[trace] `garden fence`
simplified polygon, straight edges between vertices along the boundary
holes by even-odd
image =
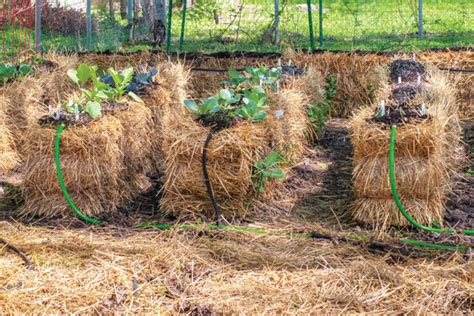
[[[388,51],[469,46],[474,45],[474,6],[471,0],[268,0],[57,0],[1,0],[0,26],[3,40],[2,57],[19,55],[18,50],[27,49],[35,42],[37,50],[106,51],[134,51],[144,49],[161,49],[171,51],[191,52],[200,51],[210,52],[221,51],[281,51],[287,48]],[[24,8],[20,17],[15,8]],[[160,16],[161,24],[157,24],[156,16]]]

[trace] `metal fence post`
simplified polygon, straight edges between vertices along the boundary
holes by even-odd
[[[319,0],[319,44],[321,49],[322,49],[324,45],[323,28],[323,0]]]
[[[167,35],[167,52],[169,53],[171,50],[171,35],[172,17],[172,4],[173,4],[172,0],[169,0],[168,7],[168,16]]]
[[[418,0],[418,34],[419,38],[423,38],[424,37],[423,18],[423,0]]]
[[[87,50],[90,51],[92,50],[92,24],[91,5],[92,0],[87,0],[86,6],[87,28]]]
[[[314,35],[313,27],[312,12],[312,7],[311,0],[307,0],[308,14],[309,29],[310,39],[310,44],[311,50],[314,50],[315,48]]]
[[[42,28],[41,19],[42,21],[41,12],[41,0],[36,0],[35,3],[35,38],[36,42],[35,49],[36,53],[40,53],[41,51],[41,36]]]
[[[274,45],[278,45],[280,41],[279,26],[280,19],[279,4],[279,0],[274,0],[275,11],[274,30]]]
[[[179,50],[181,51],[183,50],[184,40],[185,26],[186,16],[187,4],[187,0],[183,0],[183,10],[182,17],[181,30],[179,46]]]

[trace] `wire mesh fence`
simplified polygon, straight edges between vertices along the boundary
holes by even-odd
[[[474,45],[474,6],[471,0],[178,0],[39,0],[35,3],[30,0],[3,0],[0,22],[3,37],[12,39],[11,32],[23,32],[22,42],[30,42],[34,37],[40,50],[101,51],[133,51],[147,49],[160,49],[185,52],[202,51],[208,52],[221,51],[279,51],[290,48],[345,50],[404,50],[470,46]],[[12,6],[28,6],[28,17],[12,23]],[[2,60],[13,53],[17,44],[7,40],[2,47]]]

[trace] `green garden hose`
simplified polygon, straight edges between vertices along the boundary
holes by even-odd
[[[396,129],[396,125],[392,125],[391,130],[390,140],[389,159],[389,169],[390,183],[393,197],[396,204],[399,210],[406,219],[414,226],[422,230],[435,233],[460,233],[468,235],[474,235],[474,230],[462,230],[458,231],[450,228],[446,229],[434,228],[422,225],[417,222],[407,213],[398,195],[396,186],[395,169],[395,147]],[[468,247],[458,246],[437,244],[433,244],[409,239],[401,239],[402,242],[415,246],[436,249],[445,249],[466,250]]]
[[[396,125],[392,125],[391,130],[390,140],[389,161],[390,184],[394,200],[398,208],[404,217],[414,226],[418,228],[429,232],[440,233],[460,233],[468,235],[474,235],[474,230],[457,230],[449,228],[447,229],[435,228],[422,225],[415,221],[406,211],[398,196],[396,185],[395,170],[395,147],[396,129]]]
[[[57,175],[60,186],[63,194],[66,200],[72,209],[78,216],[80,218],[90,223],[96,224],[100,224],[100,221],[89,217],[84,214],[76,207],[69,194],[65,185],[62,173],[60,161],[60,149],[61,135],[65,127],[65,124],[60,124],[57,128],[56,138],[55,143],[55,159]]]

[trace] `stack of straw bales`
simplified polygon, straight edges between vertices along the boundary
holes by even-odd
[[[210,180],[217,202],[221,208],[224,216],[229,220],[234,217],[244,217],[249,210],[251,198],[255,195],[255,188],[252,176],[252,170],[256,162],[273,150],[282,151],[289,166],[298,162],[304,151],[309,121],[305,110],[311,96],[320,94],[320,77],[313,70],[300,78],[293,78],[279,91],[269,94],[274,102],[267,111],[267,116],[264,121],[257,123],[244,122],[220,131],[214,135],[208,149],[207,166]],[[162,128],[164,162],[165,168],[164,195],[160,203],[167,212],[183,217],[212,216],[212,206],[204,182],[202,164],[203,145],[211,129],[194,120],[188,111],[174,110],[163,113]],[[269,184],[265,192],[265,196],[271,196],[271,191],[275,189]],[[185,107],[180,104],[181,109]]]
[[[418,222],[425,225],[430,225],[436,221],[442,223],[446,198],[446,194],[450,189],[450,180],[453,164],[457,160],[460,138],[460,130],[454,94],[454,88],[446,79],[445,75],[434,69],[430,69],[427,73],[420,93],[416,96],[416,100],[426,104],[429,117],[420,121],[411,121],[397,126],[397,132],[395,152],[395,165],[398,194],[408,213]],[[390,134],[390,124],[370,122],[375,111],[374,107],[367,107],[357,112],[352,120],[352,140],[354,148],[354,188],[356,199],[353,214],[356,220],[370,224],[381,230],[391,225],[403,226],[409,224],[398,209],[393,199],[390,186],[388,157]],[[388,96],[388,91],[380,91],[380,98]],[[390,88],[386,84],[385,89]]]
[[[61,165],[66,186],[77,207],[88,216],[116,213],[122,207],[127,205],[134,197],[145,189],[149,183],[146,174],[158,172],[154,167],[162,164],[155,161],[162,159],[161,152],[155,152],[156,147],[161,147],[161,111],[167,107],[171,108],[174,102],[184,95],[182,81],[185,77],[180,66],[167,65],[158,66],[161,71],[157,79],[158,85],[149,88],[144,104],[129,101],[126,109],[105,113],[103,117],[86,125],[66,127],[61,138]],[[24,156],[24,182],[22,188],[25,204],[22,210],[22,214],[48,217],[60,216],[71,212],[60,189],[54,166],[54,144],[56,128],[48,126],[40,126],[36,120],[25,131],[23,148]],[[65,72],[60,75],[66,81]],[[173,86],[171,93],[166,89]]]

